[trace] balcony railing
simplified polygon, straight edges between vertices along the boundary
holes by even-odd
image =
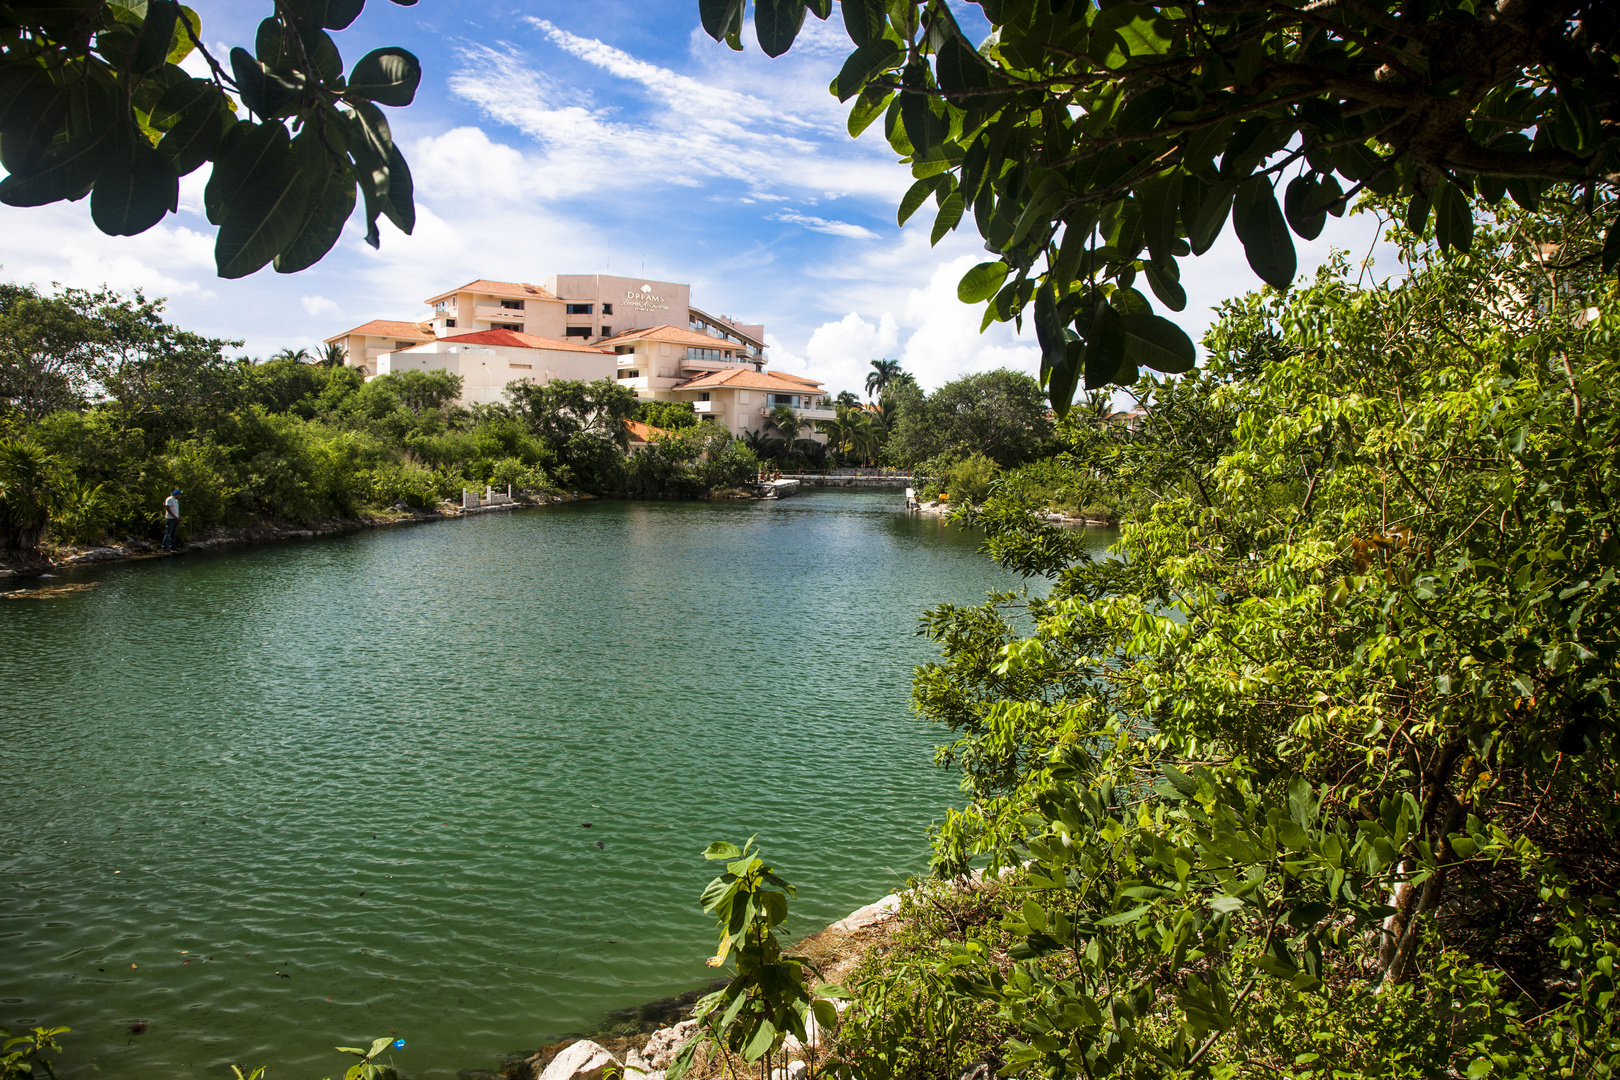
[[[837,414],[835,410],[822,408],[797,408],[793,410],[803,421],[819,421],[836,419]],[[767,406],[760,407],[759,416],[769,418],[778,406]]]
[[[511,309],[503,308],[498,305],[484,305],[480,304],[474,306],[473,314],[476,319],[514,322],[521,323],[525,320],[525,311],[521,309]]]

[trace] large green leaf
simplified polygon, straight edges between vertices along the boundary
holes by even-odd
[[[403,232],[409,234],[413,231],[415,218],[413,180],[406,162],[396,145],[390,148],[389,169],[389,181],[386,201],[383,206],[383,212],[393,224]]]
[[[975,303],[990,299],[1001,287],[1011,270],[1010,266],[1002,261],[980,263],[969,270],[960,281],[957,289],[959,300],[965,303]]]
[[[177,209],[178,195],[178,177],[168,159],[144,140],[137,140],[108,157],[96,177],[91,199],[91,218],[102,232],[111,235],[136,235],[155,225],[164,215]]]
[[[174,0],[148,0],[145,17],[136,35],[130,58],[130,66],[134,72],[145,75],[156,72],[167,62],[181,12],[180,5]]]
[[[1194,255],[1201,255],[1210,248],[1223,230],[1232,208],[1235,188],[1228,184],[1221,184],[1205,192],[1195,218],[1189,225],[1187,231],[1191,250]],[[1201,188],[1203,185],[1187,185],[1187,188]]]
[[[1280,291],[1290,288],[1297,268],[1296,254],[1288,228],[1270,183],[1263,177],[1255,177],[1243,184],[1238,190],[1233,209],[1234,224],[1251,267],[1260,278]]]
[[[857,138],[878,118],[884,115],[895,93],[878,84],[870,84],[862,92],[851,109],[847,124],[847,130],[852,138]]]
[[[259,175],[287,168],[290,140],[286,127],[276,122],[261,124],[242,122],[233,127],[225,154],[215,164],[204,192],[204,210],[211,224],[221,225],[243,191]]]
[[[336,242],[356,203],[356,183],[346,164],[333,162],[316,134],[307,129],[294,140],[293,157],[305,175],[308,195],[299,229],[274,258],[274,268],[279,273],[290,273],[304,269],[323,258]]]
[[[307,179],[288,154],[284,155],[277,166],[255,175],[234,200],[217,236],[215,252],[217,271],[224,278],[241,278],[256,271],[268,263],[296,237],[303,224],[303,214],[308,195]]]
[[[343,30],[362,12],[365,0],[282,0],[294,13],[306,22],[330,30]]]
[[[1473,236],[1474,222],[1467,196],[1451,182],[1442,182],[1434,191],[1434,205],[1436,238],[1442,251],[1457,250],[1466,253],[1470,250]]]
[[[704,30],[715,40],[726,40],[730,43],[735,41],[743,24],[745,0],[699,0],[699,13]]]
[[[1177,238],[1181,199],[1181,192],[1184,176],[1178,169],[1166,175],[1156,175],[1138,186],[1137,199],[1141,208],[1141,222],[1153,263],[1163,264],[1172,260],[1171,250],[1173,241]]]
[[[950,34],[941,46],[935,61],[936,82],[946,91],[960,93],[989,87],[990,82],[987,70],[981,57],[958,35]],[[965,104],[960,99],[957,104]]]
[[[1147,263],[1145,273],[1154,295],[1172,311],[1182,311],[1186,304],[1186,291],[1180,284],[1176,264],[1173,260],[1165,264]]]
[[[255,114],[262,118],[286,116],[299,97],[300,88],[294,81],[273,72],[244,49],[238,47],[231,50],[230,59],[232,70],[242,102]]]
[[[761,48],[768,56],[777,57],[788,51],[801,28],[805,17],[805,0],[755,0],[754,16],[757,36]]]
[[[213,84],[203,80],[190,80],[178,88],[189,102],[182,110],[169,113],[178,117],[159,142],[157,149],[177,175],[186,175],[216,155],[229,125],[236,122],[226,105],[225,97]],[[165,94],[164,103],[170,103],[170,95]]]
[[[0,181],[0,203],[18,207],[38,206],[61,200],[76,200],[88,193],[105,158],[106,146],[110,141],[110,134],[104,131],[51,147],[43,157],[32,163],[34,167],[27,173],[14,172]]]
[[[37,171],[67,120],[72,93],[69,87],[53,84],[48,79],[31,84],[22,91],[13,103],[0,136],[0,164],[13,175]]]
[[[1190,337],[1176,324],[1158,315],[1139,313],[1121,315],[1121,320],[1125,343],[1125,356],[1129,363],[1169,374],[1180,374],[1192,369],[1196,361],[1196,349]]]
[[[903,228],[906,222],[937,188],[941,176],[937,175],[916,180],[902,198],[897,213],[897,224]]]
[[[930,240],[931,246],[936,246],[945,235],[956,227],[962,216],[965,208],[962,193],[958,190],[947,196],[941,205],[933,226]]]
[[[838,76],[834,79],[831,89],[840,101],[845,101],[861,92],[870,77],[892,65],[900,56],[899,46],[883,37],[871,43],[857,48],[846,60]]]
[[[1326,213],[1324,193],[1319,191],[1316,184],[1309,177],[1302,175],[1291,181],[1285,191],[1284,208],[1287,221],[1296,234],[1308,240],[1316,240],[1325,225]]]
[[[401,107],[409,105],[413,99],[421,78],[421,68],[416,56],[403,49],[391,47],[372,51],[355,64],[344,96],[351,100],[367,100],[390,106]]]
[[[1093,308],[1089,322],[1081,336],[1084,342],[1083,367],[1084,383],[1086,390],[1096,390],[1117,382],[1128,365],[1125,353],[1125,336],[1121,315],[1105,302],[1099,302]]]
[[[851,39],[858,46],[865,46],[883,37],[887,22],[887,12],[884,0],[841,0],[841,10],[845,28]]]

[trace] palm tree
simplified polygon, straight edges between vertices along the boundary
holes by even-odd
[[[294,350],[290,348],[284,348],[271,355],[270,362],[286,361],[298,363],[308,363],[314,360],[307,349]]]
[[[782,456],[788,458],[793,457],[805,426],[804,421],[792,407],[787,405],[777,405],[768,417],[768,423],[775,432],[775,441],[779,442]]]
[[[51,475],[57,460],[36,445],[15,440],[0,441],[0,550],[14,553],[21,561],[32,563],[38,559],[38,545],[49,523],[58,494]]]
[[[839,392],[835,400],[835,405],[850,408],[857,408],[860,404],[860,400],[852,391],[844,390]]]
[[[347,359],[347,348],[340,342],[331,342],[326,344],[319,354],[316,361],[320,366],[328,368],[343,367]]]
[[[887,429],[880,415],[871,411],[861,410],[852,418],[853,422],[849,438],[850,447],[860,458],[864,465],[873,465],[887,440]]]
[[[898,360],[884,359],[874,359],[869,362],[874,370],[866,376],[865,388],[869,398],[881,397],[883,390],[903,376]]]

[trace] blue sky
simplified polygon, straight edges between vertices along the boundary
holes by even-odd
[[[84,202],[24,210],[0,207],[0,279],[144,290],[168,298],[173,321],[213,336],[245,339],[244,353],[262,357],[284,346],[307,347],[369,318],[420,318],[423,298],[477,277],[538,282],[553,273],[614,272],[692,284],[696,306],[767,326],[774,366],[820,378],[832,389],[858,389],[871,357],[896,357],[929,388],[962,374],[1004,365],[1034,373],[1039,364],[1032,338],[1001,325],[979,335],[980,310],[955,300],[955,283],[966,268],[986,257],[968,216],[960,230],[930,249],[928,209],[897,229],[894,209],[911,180],[874,127],[856,141],[846,134],[846,111],[826,89],[851,47],[837,14],[824,24],[812,18],[790,54],[770,61],[751,40],[741,55],[711,41],[698,27],[697,0],[542,0],[478,5],[422,0],[412,8],[371,0],[361,18],[335,37],[347,64],[379,45],[398,44],[418,54],[426,74],[414,105],[388,114],[415,177],[419,223],[409,238],[383,223],[381,251],[368,249],[357,217],[325,261],[298,275],[278,275],[268,268],[239,281],[221,281],[213,273],[212,235],[200,211],[206,167],[183,181],[180,212],[139,238],[108,238],[95,231]],[[1259,286],[1229,233],[1206,256],[1183,264],[1190,305],[1178,320],[1197,338],[1219,299]],[[194,0],[210,45],[248,44],[269,2]],[[1371,220],[1331,221],[1322,238],[1299,247],[1302,273],[1339,246],[1362,258],[1375,234]],[[970,36],[989,31],[975,4],[955,4]],[[1381,269],[1396,270],[1381,245]]]

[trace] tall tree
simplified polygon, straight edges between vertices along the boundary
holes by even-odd
[[[842,21],[855,47],[831,87],[851,107],[849,130],[855,136],[882,117],[886,137],[916,178],[897,212],[902,224],[931,198],[937,205],[932,241],[955,229],[967,212],[996,258],[971,268],[958,286],[961,300],[987,303],[983,324],[1021,319],[1030,307],[1042,350],[1041,383],[1061,416],[1082,380],[1087,388],[1135,382],[1137,368],[1184,373],[1196,359],[1192,342],[1177,325],[1154,312],[1141,283],[1172,313],[1186,304],[1178,260],[1207,251],[1230,220],[1258,277],[1281,291],[1291,286],[1297,265],[1291,233],[1311,239],[1362,190],[1400,197],[1406,222],[1419,233],[1431,227],[1442,251],[1469,251],[1474,229],[1473,200],[1533,207],[1554,182],[1613,192],[1620,176],[1620,9],[1606,0],[1303,3],[1287,0],[1232,4],[1093,3],[1088,0],[978,0],[994,31],[977,45],[965,36],[947,0],[841,0]],[[756,7],[755,27],[762,50],[775,57],[790,48],[807,11],[827,19],[832,0],[774,0]],[[744,0],[701,0],[705,30],[740,50]],[[1611,200],[1587,201],[1608,225],[1604,239],[1579,255],[1620,266],[1620,234]]]
[[[866,377],[865,388],[869,398],[881,397],[884,390],[902,375],[898,360],[889,359],[874,359],[869,362],[873,370]]]
[[[81,407],[94,387],[96,361],[108,334],[98,318],[100,309],[119,300],[113,293],[66,289],[50,296],[42,295],[33,285],[0,284],[0,409],[14,410],[27,422],[59,409]]]

